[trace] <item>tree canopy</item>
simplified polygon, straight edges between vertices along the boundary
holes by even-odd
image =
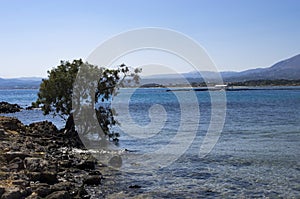
[[[125,84],[136,83],[140,82],[138,74],[141,70],[137,69],[132,69],[124,64],[121,65],[114,69],[110,69],[102,67],[98,67],[84,62],[80,59],[71,61],[61,61],[60,65],[47,72],[48,74],[48,78],[42,80],[38,94],[38,98],[34,105],[40,107],[45,115],[49,114],[58,115],[68,122],[67,123],[65,128],[68,130],[74,129],[74,123],[73,114],[77,114],[72,108],[72,103],[83,104],[87,102],[93,102],[93,108],[95,109],[97,118],[100,126],[105,134],[109,136],[112,140],[117,141],[119,134],[110,131],[111,127],[117,123],[113,115],[113,110],[110,106],[110,101],[113,96],[117,94],[116,90]],[[85,88],[79,88],[79,86],[74,87],[75,78],[80,78],[81,86]],[[96,77],[100,77],[96,82],[90,80]],[[79,71],[85,75],[83,76],[77,77]],[[80,110],[80,114],[84,114],[84,110]],[[75,88],[77,92],[73,92]],[[96,89],[92,93],[92,89]],[[94,97],[90,95],[94,93]]]

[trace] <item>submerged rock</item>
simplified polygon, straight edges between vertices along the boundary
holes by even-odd
[[[139,185],[130,185],[129,188],[134,189],[138,189],[142,187]]]

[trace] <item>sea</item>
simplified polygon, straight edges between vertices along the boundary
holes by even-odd
[[[262,87],[249,90],[245,89],[233,91],[200,91],[158,88],[121,89],[116,105],[117,118],[120,124],[113,129],[120,133],[120,140],[117,148],[130,154],[135,154],[145,158],[143,162],[139,159],[130,160],[136,171],[128,168],[111,171],[107,171],[107,175],[102,185],[88,188],[94,198],[238,198],[300,198],[300,87]],[[18,104],[25,108],[37,99],[37,89],[12,90],[0,90],[0,100]],[[59,128],[64,128],[64,122],[60,117],[44,116],[41,110],[24,110],[17,113],[1,115],[16,117],[25,124],[46,120],[51,121]],[[214,140],[208,143],[211,147],[205,156],[198,156],[212,122],[213,121],[220,120],[217,129],[221,129],[220,133],[213,134]],[[172,152],[176,154],[175,158],[164,164],[169,157],[173,157]],[[223,110],[214,112],[213,108]],[[157,158],[148,154],[157,154]],[[151,161],[151,165],[143,163]]]

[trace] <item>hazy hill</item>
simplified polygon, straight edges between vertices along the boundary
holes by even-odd
[[[32,89],[39,88],[39,86],[41,82],[42,78],[38,78],[34,77],[33,78],[29,78],[25,77],[27,78],[18,78],[6,79],[0,78],[0,89]]]
[[[278,79],[295,80],[300,80],[300,54],[290,58],[280,61],[271,66],[267,68],[260,68],[252,69],[240,72],[222,72],[220,73],[223,78],[224,82],[241,82],[251,80],[274,80]],[[213,81],[216,74],[214,72],[204,71],[200,73],[196,71],[193,72],[180,74],[176,74],[154,75],[150,76],[142,77],[141,84],[150,84],[152,83],[166,85],[172,84],[176,85],[181,84],[185,84],[195,82],[203,82],[202,76],[205,76],[209,81]],[[21,77],[23,78],[6,79],[0,78],[0,89],[23,88],[23,89],[34,88],[39,88],[42,78],[36,77]]]
[[[266,68],[262,68],[252,69],[240,72],[230,75],[226,77],[223,77],[225,81],[238,81],[257,80],[262,79],[267,80],[284,79],[291,80],[295,80],[300,79],[300,54],[282,61],[280,61],[276,63],[270,67]]]
[[[229,71],[220,73],[222,77],[225,82],[239,82],[251,80],[274,80],[279,79],[296,80],[300,79],[300,54],[285,60],[276,63],[270,67],[266,68],[260,68],[252,69],[240,72],[235,72]],[[200,76],[200,72],[194,71],[194,72],[179,74],[154,75],[142,78],[142,83],[149,83],[170,84],[168,83],[175,84],[182,84],[187,81],[192,82],[203,82],[202,76],[211,81],[213,81],[216,74],[213,72],[206,71],[202,71]]]

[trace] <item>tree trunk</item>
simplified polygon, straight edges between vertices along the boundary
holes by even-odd
[[[68,132],[74,132],[75,130],[75,125],[73,115],[72,113],[68,118],[65,126],[65,130]]]
[[[70,144],[68,145],[74,147],[79,148],[85,148],[84,145],[81,140],[76,130],[75,129],[75,124],[73,114],[71,114],[68,118],[65,127],[65,135],[67,139],[66,141]]]

